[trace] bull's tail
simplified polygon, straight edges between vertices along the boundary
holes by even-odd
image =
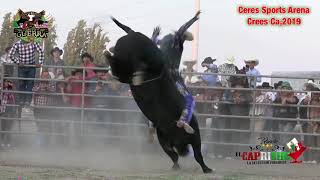
[[[118,20],[111,16],[111,18],[115,23],[115,24],[127,33],[134,32],[131,28],[119,22]]]

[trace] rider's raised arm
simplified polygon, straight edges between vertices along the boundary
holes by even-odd
[[[199,19],[200,11],[198,11],[192,19],[191,19],[179,28],[180,29],[176,32],[176,36],[177,35],[182,39],[184,35],[184,34],[191,25]]]

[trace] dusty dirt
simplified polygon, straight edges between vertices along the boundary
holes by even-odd
[[[132,152],[124,151],[120,149],[110,148],[100,150],[87,148],[79,150],[71,149],[48,149],[44,151],[40,151],[32,149],[16,150],[0,153],[0,180],[14,179],[29,180],[103,180],[152,179],[157,180],[164,179],[175,180],[196,179],[203,180],[238,179],[267,180],[271,179],[300,180],[318,180],[320,176],[319,165],[311,164],[307,164],[265,165],[246,165],[245,162],[238,160],[206,159],[208,166],[216,170],[216,174],[204,175],[201,171],[200,166],[190,157],[180,159],[181,171],[172,171],[170,168],[172,164],[168,157],[163,153],[149,153],[141,154],[136,151]]]

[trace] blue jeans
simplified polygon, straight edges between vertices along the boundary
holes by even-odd
[[[32,67],[19,67],[18,70],[18,77],[25,78],[35,78],[36,70],[36,68]],[[24,91],[31,92],[34,85],[34,80],[19,80],[19,91]],[[18,98],[19,102],[20,103],[24,103],[26,102],[30,104],[32,100],[32,94],[19,94]]]

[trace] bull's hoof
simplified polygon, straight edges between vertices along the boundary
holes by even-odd
[[[178,163],[174,163],[173,167],[172,165],[172,170],[177,171],[181,169]]]
[[[207,174],[208,173],[215,173],[215,171],[207,167],[205,168],[203,168],[203,172]]]

